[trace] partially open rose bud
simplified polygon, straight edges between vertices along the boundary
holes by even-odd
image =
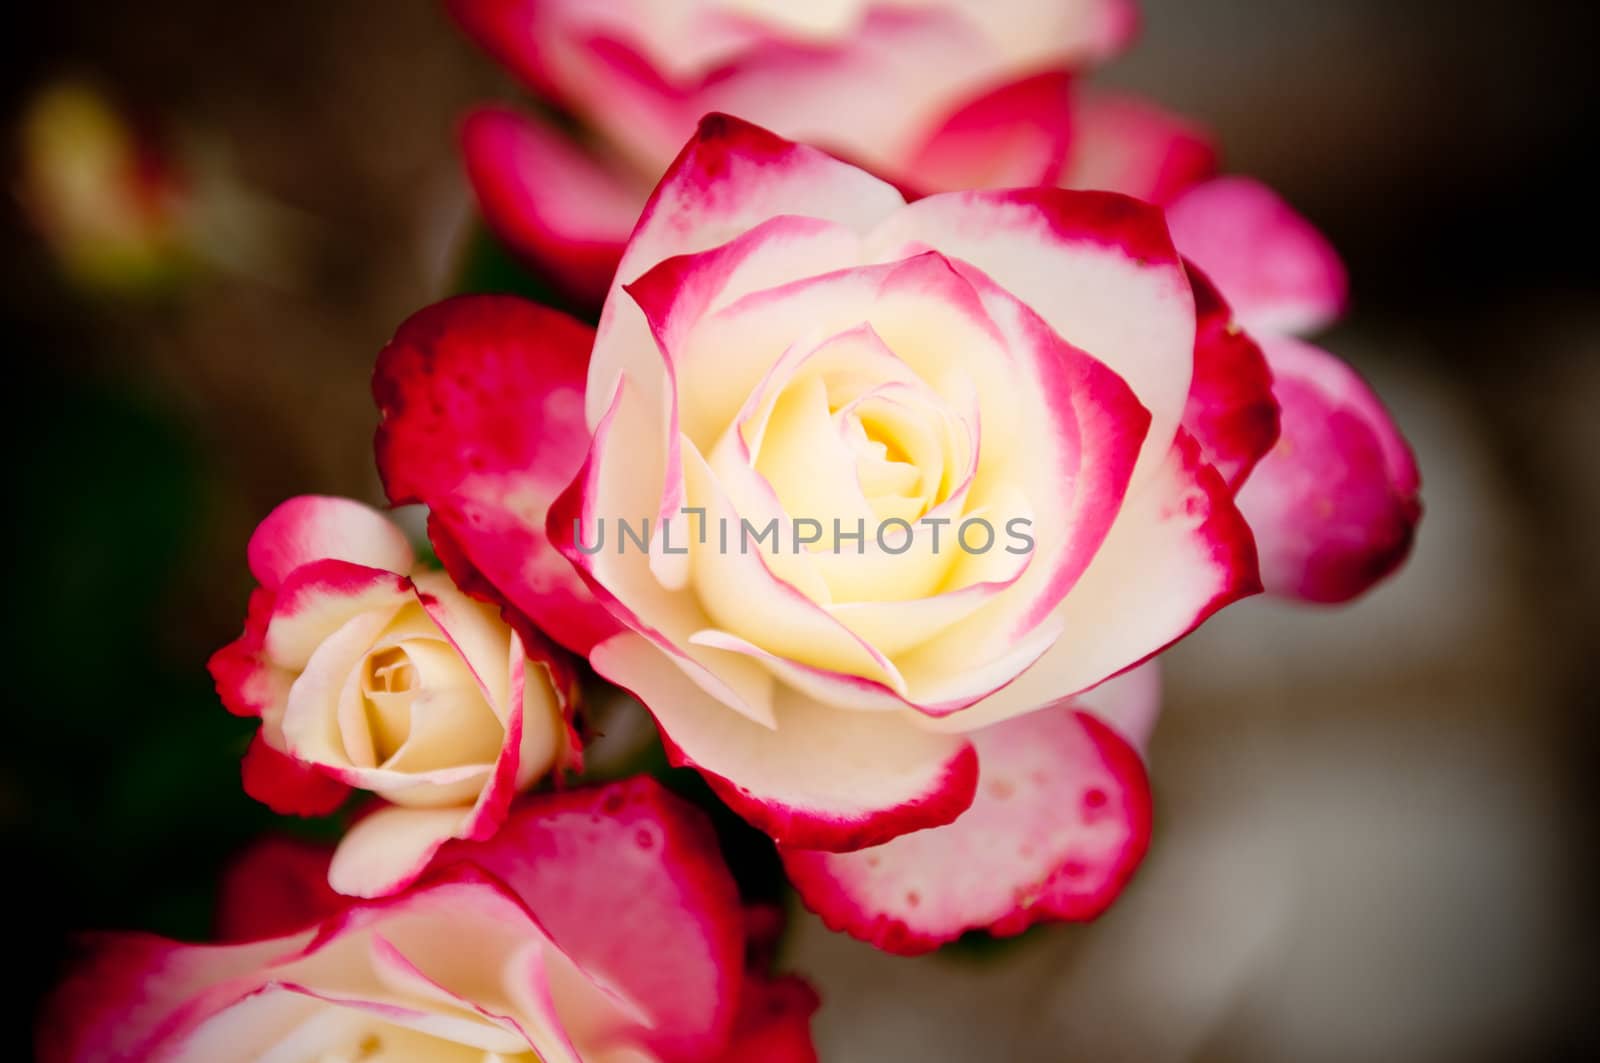
[[[367,897],[390,893],[415,879],[446,839],[486,839],[498,829],[512,800],[576,753],[568,726],[574,684],[563,658],[532,630],[516,632],[489,606],[466,597],[443,572],[418,568],[405,535],[380,513],[350,500],[307,496],[285,501],[257,528],[249,547],[250,568],[261,585],[252,597],[244,634],[213,657],[209,667],[229,711],[263,721],[244,763],[245,789],[278,812],[308,815],[330,812],[354,788],[367,790],[390,803],[361,818],[346,835],[333,862],[329,880],[341,892]]]

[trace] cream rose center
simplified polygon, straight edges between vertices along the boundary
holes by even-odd
[[[339,703],[339,730],[346,754],[353,765],[411,774],[461,766],[493,764],[505,734],[470,667],[419,604],[408,604],[392,619],[363,655]]]

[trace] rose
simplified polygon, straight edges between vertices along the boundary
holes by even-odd
[[[673,76],[628,76],[611,61],[614,31],[633,41],[629,70],[668,69],[682,51],[677,34],[718,21],[712,7],[668,4],[665,17],[598,29],[560,3],[465,3],[453,7],[471,33],[542,93],[570,106],[620,152],[593,151],[512,109],[488,106],[463,124],[463,155],[486,218],[500,235],[572,292],[596,298],[606,290],[645,198],[679,141],[647,135],[651,128],[686,128],[701,108],[730,110],[823,146],[836,145],[912,193],[1036,184],[1112,190],[1168,206],[1177,249],[1210,273],[1244,324],[1260,337],[1312,331],[1339,316],[1347,293],[1343,265],[1327,241],[1271,191],[1247,178],[1217,178],[1217,152],[1206,129],[1135,96],[1094,90],[1069,92],[1067,70],[1106,49],[1080,47],[1093,28],[1118,22],[1103,5],[986,4],[986,17],[1010,19],[1024,38],[1033,18],[1070,20],[1084,33],[1030,34],[1036,40],[1062,44],[1043,65],[1009,55],[986,80],[915,75],[927,56],[913,49],[881,52],[872,44],[905,14],[861,21],[854,6],[820,30],[835,61],[800,65],[808,76],[796,76],[781,49],[752,49],[746,36],[728,38],[736,74],[686,91]],[[1274,341],[1248,356],[1282,379],[1282,437],[1241,499],[1264,556],[1266,590],[1291,598],[1342,602],[1365,591],[1405,560],[1420,513],[1415,465],[1399,429],[1355,373],[1328,352]],[[934,63],[941,72],[987,62],[993,37],[974,23]],[[594,87],[613,77],[625,82],[630,107]],[[1354,427],[1331,434],[1321,429],[1335,408]],[[782,92],[744,92],[763,77],[781,78]],[[919,100],[877,112],[860,100]],[[659,126],[633,120],[640,113],[671,116]],[[932,4],[917,17],[964,13]],[[1337,404],[1327,389],[1365,401]],[[1313,361],[1324,387],[1305,377]],[[771,33],[798,32],[773,22]]]
[[[190,946],[145,935],[108,935],[98,940],[86,963],[55,993],[40,1024],[38,1057],[45,1063],[148,1060],[405,1059],[672,1061],[804,1063],[815,1059],[807,1026],[816,998],[798,978],[771,979],[745,966],[737,890],[704,817],[645,779],[536,799],[514,812],[493,842],[452,847],[446,867],[397,897],[306,913],[317,921],[279,936],[233,945]]]
[[[955,824],[852,854],[829,853],[839,839],[809,837],[787,809],[745,811],[786,841],[786,864],[807,901],[837,926],[903,952],[930,947],[972,925],[1015,930],[1038,918],[1088,916],[1108,903],[1142,854],[1149,813],[1141,764],[1124,739],[1141,742],[1157,707],[1153,677],[1120,696],[1109,690],[986,730],[978,725],[1005,714],[973,705],[959,712],[982,764],[978,797]],[[399,415],[381,436],[380,457],[394,499],[427,501],[444,517],[435,533],[468,555],[531,613],[583,635],[568,643],[584,651],[605,635],[602,608],[547,562],[548,532],[563,535],[559,518],[546,529],[537,518],[581,459],[569,436],[529,429],[517,406],[570,411],[580,394],[588,334],[515,303],[471,301],[423,316],[402,332],[379,375],[380,406]],[[1227,301],[1200,271],[1185,270],[1194,301],[1192,366],[1180,419],[1198,453],[1247,509],[1275,592],[1330,600],[1360,592],[1403,559],[1416,518],[1415,476],[1405,444],[1376,401],[1333,356],[1321,355],[1321,388],[1297,384],[1297,366],[1280,355],[1287,343],[1269,336],[1266,355],[1236,321]],[[1080,129],[1121,136],[1121,164],[1101,171],[1145,181],[1144,194],[1172,198],[1172,225],[1179,247],[1199,255],[1258,329],[1313,325],[1337,314],[1344,300],[1343,270],[1326,242],[1270,192],[1237,178],[1193,184],[1211,165],[1209,152],[1189,172],[1171,162],[1185,129],[1146,107],[1098,97],[1080,111]],[[1049,787],[1025,786],[1035,806],[1095,808],[1092,817],[1031,821],[989,790],[1018,791],[1018,750],[1048,749],[1062,770]],[[1051,836],[1042,846],[1029,837],[986,882],[960,881],[948,863],[1011,835],[995,826],[1025,822]],[[1049,669],[1036,665],[1001,694],[1040,705],[1071,690],[1048,685]],[[748,191],[733,181],[669,181],[663,186],[685,202]],[[486,367],[484,388],[420,388],[417,374],[478,373]],[[662,267],[655,290],[687,287],[714,270],[673,272]],[[656,225],[691,250],[694,225],[672,216]],[[746,772],[719,784],[731,802],[748,806]],[[910,802],[911,822],[941,819],[938,801]],[[780,201],[748,208],[752,218],[797,209]],[[1335,406],[1342,429],[1328,433],[1318,427]],[[1120,731],[1097,728],[1086,707],[1120,725]],[[443,399],[453,408],[439,417],[422,412]],[[652,281],[647,277],[629,288],[650,299]],[[464,448],[477,455],[477,466],[465,470],[460,452]],[[660,548],[656,560],[669,574],[674,560]],[[764,666],[779,671],[790,664],[779,654]],[[520,563],[507,544],[524,548]]]
[[[914,192],[1040,184],[1119,191],[1171,207],[1177,248],[1212,274],[1247,326],[1268,336],[1309,331],[1336,318],[1345,300],[1344,268],[1328,242],[1265,187],[1238,177],[1214,180],[1217,154],[1208,131],[1151,103],[1123,93],[1068,91],[1068,70],[1112,51],[1132,25],[1132,4],[918,5],[915,12],[850,4],[804,9],[809,28],[785,7],[734,18],[728,5],[683,3],[652,10],[657,17],[612,20],[561,2],[462,0],[451,7],[469,32],[543,94],[574,108],[611,149],[591,151],[514,109],[482,107],[463,124],[463,154],[487,221],[503,238],[580,297],[604,294],[645,197],[687,128],[702,110],[730,110],[798,138],[836,147]],[[1264,352],[1284,389],[1282,442],[1268,457],[1243,502],[1267,562],[1263,575],[1268,591],[1293,598],[1340,602],[1364,592],[1405,560],[1420,512],[1415,461],[1392,419],[1352,370],[1326,351],[1274,342]],[[1336,407],[1356,427],[1330,435],[1319,428],[1335,409],[1328,390],[1367,398]],[[1305,371],[1315,361],[1324,388],[1309,383]],[[1373,445],[1389,457],[1372,460]]]
[[[378,512],[350,500],[307,496],[285,501],[260,524],[249,543],[249,563],[260,586],[252,595],[244,634],[212,657],[210,668],[226,708],[262,721],[243,763],[245,789],[277,812],[310,815],[328,813],[354,788],[368,790],[388,803],[360,819],[344,837],[332,866],[331,883],[341,892],[370,897],[400,888],[422,871],[435,851],[449,838],[487,838],[499,826],[513,797],[577,754],[568,726],[574,689],[568,664],[532,630],[514,631],[490,607],[467,597],[441,572],[418,568],[403,533]]]
[[[985,883],[930,872],[910,904],[940,921],[901,943],[908,950],[970,927],[1099,910],[1138,861],[1148,824],[1148,797],[1137,751],[1155,709],[1153,677],[1067,702],[1157,652],[1224,605],[1259,588],[1252,539],[1229,487],[1272,441],[1275,409],[1259,354],[1209,286],[1193,287],[1157,209],[1120,196],[1049,189],[933,196],[912,204],[865,172],[728,118],[709,119],[658,188],[628,248],[579,385],[590,336],[550,311],[495,297],[458,298],[415,316],[380,358],[375,387],[383,411],[378,460],[392,499],[430,505],[436,539],[547,628],[560,633],[602,611],[625,630],[582,646],[601,675],[634,692],[652,710],[673,758],[696,766],[728,804],[777,839],[786,852],[864,850],[874,859],[961,860],[992,813],[967,820],[981,782],[1023,822],[1028,809],[1086,808],[1027,858],[1000,852]],[[709,527],[932,517],[1030,527],[1034,548],[1018,553],[919,546],[910,552],[722,547]],[[652,520],[651,548],[590,551],[602,522]],[[593,437],[586,457],[571,445],[563,419],[583,388]],[[539,544],[561,548],[594,593],[552,580]],[[928,847],[889,853],[868,848],[928,827]],[[894,918],[875,898],[858,896],[864,920]],[[560,479],[572,486],[545,511]],[[1042,903],[1034,885],[1059,883]]]
[[[867,165],[878,166],[909,157],[919,141],[958,105],[1021,76],[1071,70],[1120,51],[1136,30],[1137,14],[1131,0],[1030,0],[1000,4],[982,0],[858,0],[806,5],[770,0],[682,0],[666,3],[631,0],[601,6],[579,0],[451,0],[450,10],[468,33],[533,87],[581,115],[614,151],[655,177],[707,111],[733,111],[796,139],[815,140]]]
[[[468,33],[540,94],[573,112],[599,141],[591,148],[518,111],[491,107],[471,116],[462,130],[468,170],[490,223],[514,245],[551,269],[568,290],[597,299],[608,287],[615,259],[646,196],[704,112],[725,111],[759,123],[791,138],[815,143],[894,178],[931,191],[930,173],[948,164],[952,151],[980,153],[988,184],[1041,184],[1060,168],[1072,129],[1066,89],[1072,72],[1121,50],[1138,22],[1132,0],[859,0],[814,4],[714,0],[600,5],[569,0],[453,0],[449,8]]]

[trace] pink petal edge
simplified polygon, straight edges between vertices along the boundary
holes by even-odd
[[[908,835],[881,846],[848,853],[828,853],[781,846],[785,868],[804,903],[828,925],[892,953],[921,954],[978,928],[1005,938],[1044,920],[1093,920],[1114,901],[1143,858],[1151,832],[1151,798],[1142,759],[1127,741],[1091,714],[1062,706],[1037,711],[972,735],[981,764],[978,794],[971,808],[951,825]]]

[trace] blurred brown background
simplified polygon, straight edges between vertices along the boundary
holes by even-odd
[[[1269,180],[1329,234],[1350,263],[1356,308],[1327,343],[1366,371],[1418,448],[1427,513],[1410,567],[1357,606],[1327,613],[1256,602],[1227,612],[1170,656],[1168,707],[1152,753],[1159,829],[1150,858],[1125,900],[1098,924],[1035,934],[993,956],[887,957],[802,919],[786,956],[823,989],[818,1039],[825,1061],[1507,1060],[1580,1057],[1596,1047],[1590,956],[1599,571],[1591,542],[1600,523],[1600,333],[1592,152],[1596,33],[1590,4],[1423,0],[1145,0],[1145,37],[1103,80],[1140,89],[1215,126],[1231,168]],[[216,866],[267,819],[232,784],[245,732],[209,699],[203,657],[236,633],[248,585],[242,547],[253,523],[286,494],[315,491],[376,498],[367,379],[372,359],[399,320],[443,292],[471,212],[453,156],[454,119],[469,102],[514,91],[427,2],[288,0],[258,5],[60,0],[11,19],[1,71],[8,135],[28,94],[59,74],[87,75],[146,115],[198,137],[293,228],[295,269],[280,277],[216,274],[157,299],[97,298],[69,286],[8,201],[0,262],[10,384],[7,406],[12,737],[0,754],[0,818],[21,906],[4,928],[32,981],[46,978],[69,922],[204,934],[206,885]]]

